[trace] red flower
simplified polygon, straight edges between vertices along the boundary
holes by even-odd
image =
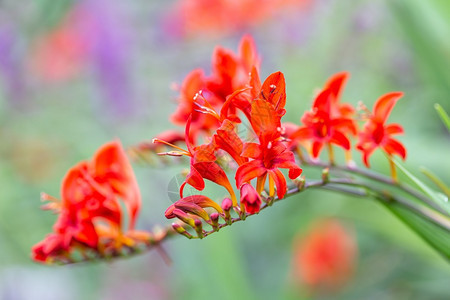
[[[254,143],[248,143],[244,144],[242,156],[245,157],[254,159],[241,165],[236,172],[236,183],[238,188],[243,184],[257,177],[257,192],[262,193],[267,175],[269,175],[269,192],[270,196],[274,196],[274,183],[277,189],[277,194],[280,199],[284,197],[287,187],[286,181],[279,168],[289,168],[289,176],[292,180],[301,174],[301,168],[296,165],[293,153],[287,149],[286,145],[278,139],[280,135],[276,122],[275,111],[268,103],[260,100],[257,100],[252,103],[252,108],[256,108],[266,110],[267,115],[261,114],[253,114],[256,111],[252,109],[252,126],[257,129],[255,131],[259,137],[260,144]]]
[[[301,240],[296,243],[294,250],[294,274],[299,282],[314,291],[327,292],[334,292],[343,286],[351,277],[356,266],[357,246],[353,234],[336,220],[327,220],[316,223]]]
[[[304,125],[297,130],[291,137],[291,139],[308,140],[312,140],[312,148],[311,153],[314,159],[318,157],[324,145],[328,145],[331,150],[331,144],[338,145],[346,150],[350,150],[350,142],[346,134],[348,132],[356,133],[356,128],[352,119],[345,117],[340,117],[334,118],[331,113],[332,104],[332,100],[336,98],[333,91],[329,89],[325,89],[317,96],[313,104],[312,110],[305,112],[301,120]],[[332,155],[330,155],[330,160],[332,160]]]
[[[109,238],[116,237],[121,240],[116,242],[122,242],[126,239],[121,238],[123,214],[119,200],[120,198],[127,208],[127,212],[129,216],[129,231],[133,230],[140,207],[140,192],[131,166],[122,147],[117,140],[103,145],[96,153],[90,162],[82,162],[70,169],[63,180],[61,191],[62,201],[49,206],[54,208],[60,213],[54,227],[54,233],[47,236],[45,240],[34,246],[32,250],[34,259],[42,261],[59,257],[65,253],[70,253],[73,247],[81,246],[97,249],[101,238],[105,236]],[[108,226],[101,228],[99,221]]]
[[[245,143],[242,156],[254,159],[245,163],[239,167],[236,173],[236,184],[238,188],[243,184],[257,177],[257,188],[258,194],[262,192],[268,174],[269,177],[269,195],[274,197],[274,183],[277,190],[277,195],[279,199],[283,198],[286,192],[287,188],[286,180],[279,168],[285,168],[289,169],[289,178],[294,179],[298,177],[301,174],[302,170],[295,162],[294,154],[288,150],[286,145],[280,141],[273,142],[269,142],[266,146],[254,143]]]
[[[260,209],[261,203],[262,203],[261,198],[257,191],[254,188],[254,187],[247,183],[246,183],[241,186],[240,190],[241,196],[240,201],[242,209],[245,208],[245,211],[250,214],[258,213]]]
[[[357,149],[363,152],[363,161],[366,166],[369,167],[369,158],[375,149],[380,148],[384,150],[390,158],[394,154],[399,156],[403,159],[405,159],[407,153],[405,147],[400,142],[390,136],[403,133],[403,128],[398,124],[391,124],[387,125],[385,124],[388,117],[395,104],[404,94],[400,92],[393,92],[384,95],[377,100],[373,109],[373,113],[369,118],[359,136],[359,141],[357,145]]]
[[[223,169],[215,162],[216,160],[215,152],[216,148],[214,141],[210,143],[197,146],[192,146],[188,138],[190,129],[191,119],[189,118],[186,125],[185,134],[186,139],[185,140],[188,151],[157,138],[153,139],[153,143],[162,143],[175,148],[177,150],[158,154],[163,155],[180,156],[184,155],[190,157],[190,171],[184,182],[180,187],[180,197],[183,198],[183,191],[186,184],[193,186],[197,190],[203,190],[205,186],[204,179],[207,179],[224,187],[229,192],[234,204],[237,205],[237,200],[232,187]]]
[[[206,103],[201,102],[204,98],[198,96],[199,92],[207,94],[210,101],[215,96],[206,91],[206,77],[201,69],[195,69],[187,75],[180,89],[180,95],[178,99],[179,104],[174,114],[172,114],[170,118],[173,123],[184,127],[189,117],[191,116],[191,140],[195,141],[200,131],[210,132],[219,126],[219,122],[211,115],[198,113],[194,112],[198,109],[198,104],[205,105]],[[213,100],[213,102],[217,102],[217,100]]]
[[[249,74],[253,68],[259,68],[259,60],[254,42],[251,36],[247,35],[242,38],[239,47],[239,54],[237,55],[230,51],[221,47],[217,47],[214,52],[212,62],[212,75],[207,77],[201,69],[196,69],[189,74],[184,81],[180,91],[179,105],[176,111],[171,117],[172,122],[178,125],[185,125],[190,115],[191,117],[191,136],[195,139],[200,131],[208,132],[212,132],[220,126],[220,122],[215,117],[208,113],[201,113],[203,108],[207,107],[207,110],[220,111],[229,96],[236,91],[244,89],[249,81]],[[231,115],[235,111],[234,107],[230,107],[226,109]]]

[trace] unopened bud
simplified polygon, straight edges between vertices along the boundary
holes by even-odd
[[[230,210],[232,206],[232,200],[230,198],[226,198],[224,199],[223,200],[221,206],[224,211],[230,211]]]
[[[189,239],[192,239],[193,237],[190,233],[186,231],[184,227],[176,223],[172,223],[172,228],[178,233],[182,235],[183,235]]]
[[[329,181],[329,168],[324,168],[322,171],[322,179],[323,183],[328,183]]]
[[[229,198],[225,198],[222,202],[221,206],[224,212],[224,219],[228,225],[231,225],[231,218],[230,211],[232,207],[232,200]]]
[[[210,215],[211,225],[215,231],[218,231],[219,229],[219,222],[218,224],[219,217],[219,213],[213,213]]]
[[[195,228],[195,220],[186,213],[179,209],[174,209],[173,212],[174,215],[179,219],[185,223],[189,225],[194,228]]]
[[[202,225],[202,221],[198,219],[195,219],[194,223],[195,225],[195,227],[194,227],[198,237],[201,239],[204,237],[203,232]]]
[[[294,182],[294,183],[297,187],[299,191],[302,191],[305,186],[305,183],[306,181],[304,177],[300,177],[292,181]]]

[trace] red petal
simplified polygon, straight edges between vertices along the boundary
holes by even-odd
[[[299,129],[292,134],[289,138],[292,139],[307,140],[313,137],[314,136],[314,132],[312,128],[308,127],[300,127]]]
[[[239,165],[243,164],[247,160],[240,155],[243,151],[243,142],[237,134],[235,130],[235,126],[232,122],[228,120],[224,120],[224,121],[219,129],[217,129],[217,133],[214,136],[214,141],[217,146],[221,149],[227,152]]]
[[[93,158],[94,174],[94,179],[99,182],[111,186],[115,193],[121,197],[127,207],[130,217],[130,228],[133,228],[135,223],[136,219],[141,203],[141,197],[139,187],[132,168],[126,154],[119,141],[115,140],[102,146],[96,153]]]
[[[249,84],[252,89],[251,92],[252,100],[256,99],[259,95],[262,87],[259,75],[256,67],[253,67],[251,73],[250,72],[250,77]]]
[[[322,91],[316,96],[316,97],[313,103],[313,109],[317,109],[317,110],[325,113],[328,115],[330,111],[330,98],[331,100],[330,94],[330,90],[326,89]]]
[[[336,144],[336,145],[340,146],[346,150],[350,150],[350,142],[348,138],[343,134],[339,131],[334,130],[331,136],[330,143]]]
[[[281,125],[280,118],[276,113],[273,105],[265,101],[261,100],[254,100],[251,105],[251,120],[252,127],[257,135],[260,139],[261,144],[266,144],[270,141],[274,140],[281,135],[278,129]]]
[[[259,60],[258,55],[256,49],[255,43],[253,39],[250,35],[247,35],[243,36],[240,42],[239,51],[239,55],[242,61],[245,70],[250,70],[254,67],[259,67]]]
[[[403,96],[403,92],[393,92],[386,94],[379,98],[376,102],[373,109],[374,113],[374,117],[384,123],[387,119],[392,109],[397,101],[398,100]]]
[[[267,171],[262,161],[260,160],[253,160],[242,165],[237,169],[235,177],[236,181],[236,185],[239,189],[242,184],[251,180],[257,177],[263,176]]]
[[[195,166],[191,164],[190,172],[187,176],[184,183],[180,186],[180,196],[181,198],[183,194],[183,190],[186,183],[190,185],[196,189],[200,191],[204,189],[205,185],[203,178],[199,171],[195,168]]]
[[[65,207],[68,207],[72,205],[77,204],[83,201],[85,197],[85,192],[80,184],[79,184],[81,179],[84,183],[84,178],[83,173],[87,171],[88,167],[88,163],[85,161],[79,163],[70,169],[66,174],[62,182],[61,192],[62,198],[62,202]]]
[[[357,134],[357,130],[356,123],[355,121],[349,118],[336,118],[331,121],[331,126],[332,126],[339,129],[349,130],[353,135],[356,135]]]
[[[213,162],[200,162],[202,163],[197,163],[196,162],[195,167],[201,175],[202,177],[222,186],[226,188],[231,193],[232,189],[231,185],[226,174],[223,170],[217,163]]]
[[[398,134],[403,134],[404,132],[403,127],[398,124],[390,124],[386,126],[385,127],[385,133],[389,135]]]
[[[369,145],[368,143],[364,144],[359,143],[356,147],[359,151],[363,152],[363,158],[362,156],[363,162],[367,168],[370,168],[369,158],[377,147],[378,147],[377,145],[370,143]]]
[[[242,154],[240,154],[244,157],[251,158],[255,159],[261,156],[262,154],[260,147],[261,147],[259,144],[255,143],[245,143],[243,147]]]
[[[312,154],[313,158],[317,158],[318,157],[320,153],[322,148],[323,148],[324,143],[320,141],[314,141],[312,145]]]
[[[341,72],[334,75],[329,79],[325,85],[324,89],[329,89],[331,94],[333,97],[334,102],[338,102],[339,99],[346,82],[347,81],[349,77],[349,73],[347,72]]]
[[[277,111],[284,108],[286,102],[285,81],[284,76],[282,72],[277,72],[270,75],[264,82],[261,89],[261,96],[260,94],[261,99],[265,100],[273,105]]]
[[[403,160],[406,159],[406,150],[404,146],[398,141],[394,139],[390,138],[388,138],[383,146],[383,149],[389,154],[396,154],[400,156]]]

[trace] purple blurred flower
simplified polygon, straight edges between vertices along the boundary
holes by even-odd
[[[25,86],[22,75],[23,71],[21,63],[22,59],[19,52],[17,34],[11,25],[4,25],[0,24],[0,75],[5,83],[3,88],[7,89],[5,93],[8,100],[17,105],[17,102],[22,100],[24,92]]]

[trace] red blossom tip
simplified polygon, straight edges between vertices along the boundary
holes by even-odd
[[[260,196],[255,189],[251,185],[246,183],[242,185],[240,190],[241,194],[241,200],[240,198],[241,206],[245,206],[245,211],[250,214],[254,214],[259,212],[262,201]]]

